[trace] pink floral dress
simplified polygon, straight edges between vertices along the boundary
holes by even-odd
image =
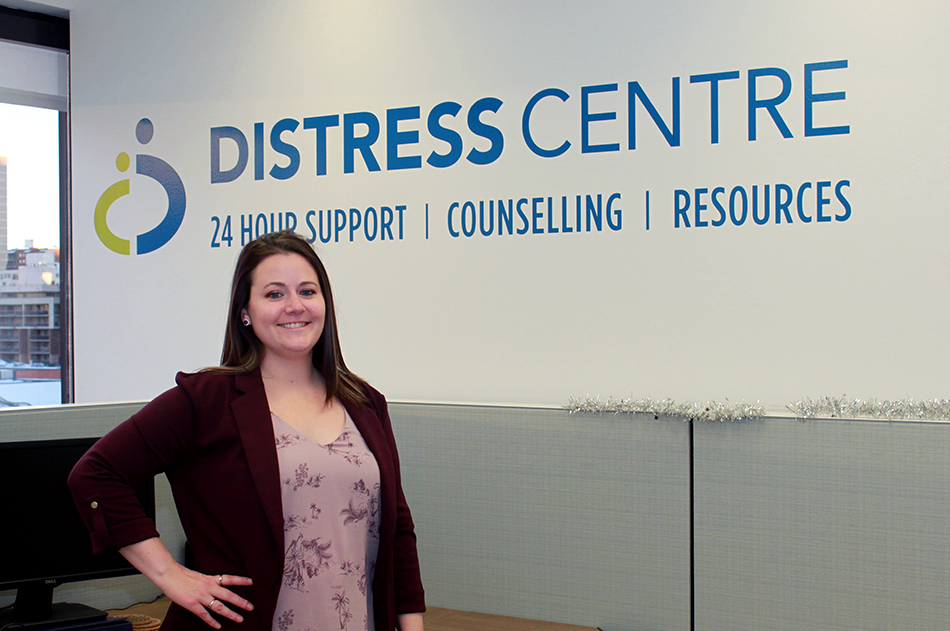
[[[284,520],[285,554],[283,578],[273,623],[273,631],[374,631],[372,585],[379,540],[380,475],[376,460],[347,413],[342,434],[329,444],[322,445],[308,438],[272,413],[272,419],[279,463]]]

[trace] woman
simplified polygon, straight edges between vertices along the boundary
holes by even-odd
[[[173,601],[162,628],[175,630],[232,627],[267,630],[421,630],[424,602],[411,515],[402,492],[397,453],[384,397],[347,370],[341,354],[329,281],[323,265],[308,243],[293,232],[285,231],[258,238],[241,251],[234,274],[221,367],[176,376],[177,384],[100,440],[76,466],[68,480],[97,551],[115,547]],[[162,470],[167,474],[195,563],[195,571],[179,565],[160,541],[154,525],[144,514],[132,490]]]

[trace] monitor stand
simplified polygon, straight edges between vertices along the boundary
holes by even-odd
[[[105,612],[85,605],[73,603],[52,603],[54,584],[33,583],[28,586],[21,586],[17,591],[16,600],[11,610],[0,612],[0,629],[11,623],[15,629],[34,629],[55,628],[72,624],[102,620],[108,616]]]

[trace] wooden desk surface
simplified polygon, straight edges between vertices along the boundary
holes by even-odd
[[[539,621],[497,615],[460,611],[434,607],[429,607],[424,617],[426,631],[595,631],[595,627],[590,627]],[[170,600],[165,597],[150,603],[142,603],[120,610],[109,610],[109,614],[115,616],[134,613],[148,615],[159,619],[163,618],[170,604]]]

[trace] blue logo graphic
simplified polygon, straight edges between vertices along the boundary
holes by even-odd
[[[183,221],[186,204],[185,190],[181,179],[173,167],[158,157],[138,153],[135,157],[137,174],[152,178],[162,185],[168,197],[168,211],[157,227],[136,236],[136,254],[140,255],[152,252],[169,242],[179,229]],[[104,192],[98,201],[95,209],[94,220],[96,233],[104,245],[114,252],[125,255],[130,255],[130,241],[114,234],[109,228],[107,222],[107,213],[114,202],[121,197],[130,194],[129,178],[115,183]],[[147,118],[142,118],[136,126],[136,138],[140,144],[145,145],[150,142],[154,134],[153,123]],[[116,164],[119,171],[125,173],[132,163],[128,154],[124,152],[117,155]]]

